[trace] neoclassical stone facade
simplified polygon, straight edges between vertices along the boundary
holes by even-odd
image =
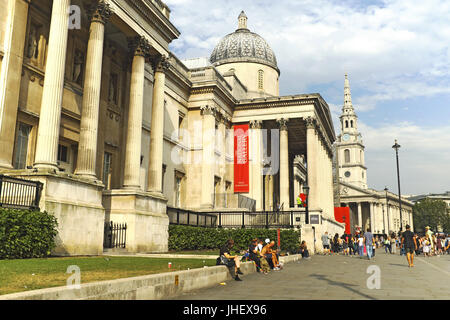
[[[401,214],[398,195],[386,190],[378,191],[368,187],[364,151],[365,147],[363,143],[362,136],[358,130],[358,118],[352,104],[350,88],[348,77],[346,73],[345,77],[344,94],[344,104],[340,118],[341,132],[336,141],[335,155],[338,163],[337,172],[339,179],[338,185],[340,202],[342,206],[350,208],[350,219],[352,233],[357,228],[361,228],[366,231],[368,227],[376,234],[385,234],[399,231],[402,224],[404,232],[406,224],[409,224],[413,230],[412,202],[402,197]]]
[[[239,25],[233,40],[222,41],[214,51],[210,62],[199,64],[195,61],[180,61],[169,49],[170,42],[181,35],[170,20],[170,9],[160,0],[105,0],[86,2],[74,0],[10,0],[1,2],[2,11],[9,14],[0,21],[1,94],[0,107],[0,165],[2,173],[43,182],[44,190],[40,207],[54,214],[60,222],[57,255],[98,254],[103,250],[103,224],[109,221],[127,223],[127,250],[133,252],[167,252],[168,225],[167,206],[202,211],[232,210],[238,208],[233,186],[233,126],[241,124],[250,124],[250,192],[244,195],[255,202],[255,210],[272,210],[280,205],[285,209],[294,208],[296,195],[307,181],[310,187],[310,212],[321,216],[320,223],[315,227],[316,233],[341,231],[343,226],[335,221],[333,211],[332,145],[336,139],[328,105],[319,94],[304,94],[278,97],[278,78],[280,74],[274,53],[262,38],[248,30],[245,13],[239,16]],[[73,8],[81,8],[80,28],[67,28],[72,17]],[[249,43],[251,47],[246,51],[240,50]]]

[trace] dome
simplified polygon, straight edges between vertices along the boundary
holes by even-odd
[[[247,18],[244,12],[241,12],[239,19],[239,28],[234,32],[225,36],[214,49],[210,58],[210,62],[215,66],[227,63],[236,62],[254,62],[268,65],[274,68],[279,72],[275,55],[273,51],[265,40],[257,34],[250,31],[247,27]]]

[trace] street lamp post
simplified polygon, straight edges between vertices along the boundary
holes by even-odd
[[[398,184],[398,190],[399,202],[400,220],[400,231],[402,231],[403,227],[402,212],[401,193],[400,188],[400,184],[399,165],[398,150],[401,146],[397,143],[397,140],[395,140],[395,144],[391,147],[395,149],[396,153],[397,174]]]
[[[310,188],[307,183],[303,186],[303,190],[306,196],[306,205],[305,209],[306,213],[305,220],[305,224],[309,224],[309,190]]]
[[[386,230],[386,223],[384,217],[384,213],[383,216],[383,233],[388,234],[389,232],[389,223],[388,206],[388,200],[387,193],[388,189],[386,186],[384,190],[385,191],[386,197],[386,210],[387,226],[387,233],[385,232]]]

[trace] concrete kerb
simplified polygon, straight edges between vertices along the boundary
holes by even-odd
[[[0,296],[0,300],[155,300],[169,298],[190,291],[210,287],[233,279],[227,267],[223,266],[209,267],[151,275],[127,278],[82,284],[78,288],[62,287],[49,288],[10,294]],[[244,276],[256,272],[256,268],[253,262],[244,262],[241,266]],[[301,255],[292,255],[288,256],[280,257],[280,262],[287,263],[301,259]]]

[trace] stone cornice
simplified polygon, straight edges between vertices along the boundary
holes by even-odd
[[[317,98],[312,97],[310,98],[303,98],[299,96],[292,96],[291,98],[287,97],[269,98],[265,98],[261,99],[261,98],[249,100],[242,100],[237,103],[235,108],[237,111],[244,110],[248,110],[264,108],[279,108],[288,106],[309,105],[313,105]]]
[[[169,42],[179,37],[180,33],[176,28],[162,12],[155,5],[152,1],[146,0],[124,0],[128,3],[139,13],[145,18],[146,18],[146,22],[150,24],[155,30],[159,31],[160,34],[164,36],[165,40]],[[159,19],[162,23],[158,23]]]

